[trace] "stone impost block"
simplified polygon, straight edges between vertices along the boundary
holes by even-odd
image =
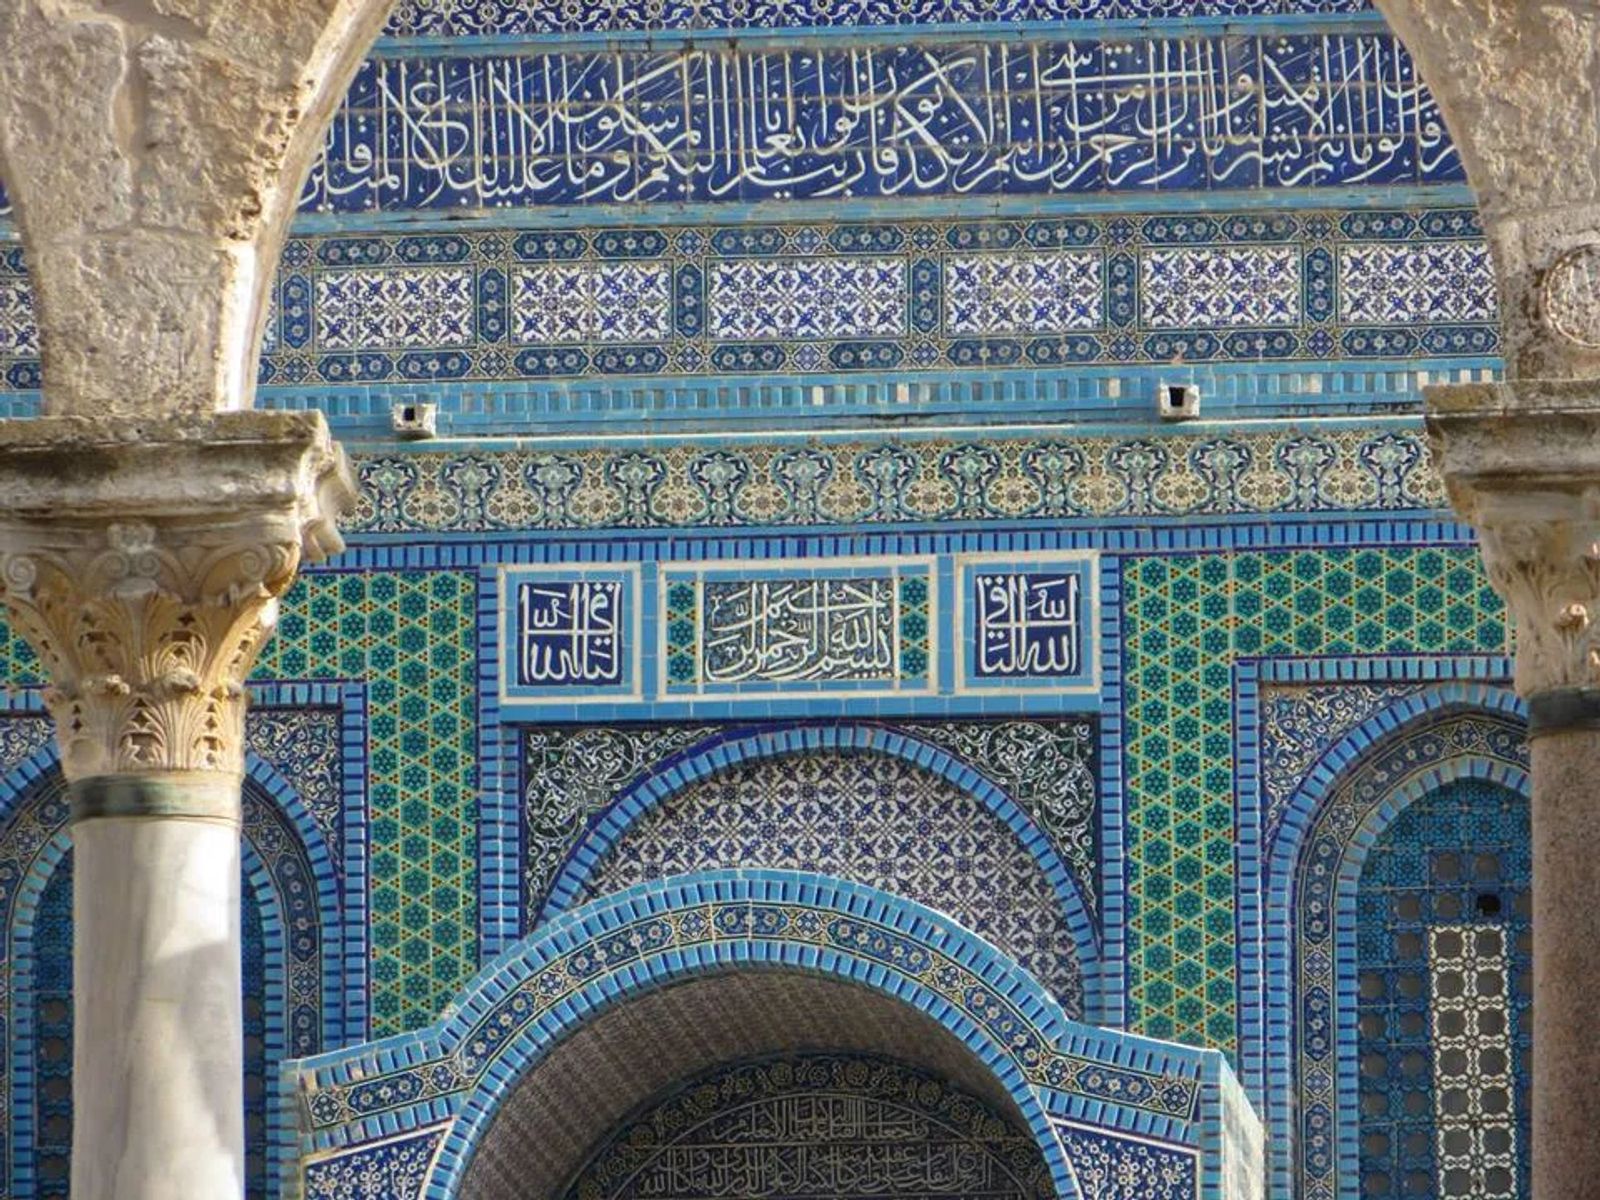
[[[1523,381],[1509,383],[1437,386],[1427,390],[1427,422],[1432,453],[1455,509],[1477,529],[1490,579],[1510,608],[1515,624],[1517,649],[1516,684],[1523,696],[1583,692],[1600,688],[1600,489],[1600,380]]]

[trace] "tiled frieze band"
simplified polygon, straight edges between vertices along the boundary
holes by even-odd
[[[729,43],[549,50],[537,45],[444,57],[416,56],[391,45],[363,65],[333,122],[324,155],[311,169],[301,210],[350,212],[659,202],[748,205],[771,201],[1307,188],[1457,183],[1464,172],[1435,104],[1398,39],[1385,30],[1216,34],[1156,26],[1156,32],[1032,40],[1023,51],[1009,40],[948,41],[889,34],[849,45]]]
[[[359,452],[352,456],[362,484],[359,505],[345,526],[356,534],[477,534],[526,530],[821,527],[987,520],[1144,519],[1439,511],[1447,501],[1429,465],[1425,440],[1415,421],[1377,418],[1355,428],[1286,424],[1262,430],[1139,435],[977,435],[962,441],[943,433],[885,441],[850,440],[750,441],[733,439],[661,446],[659,442],[599,444],[577,450],[555,441],[549,449],[469,452]]]
[[[912,4],[889,0],[655,0],[613,0],[579,6],[554,0],[478,0],[470,4],[442,4],[435,0],[400,0],[384,33],[393,38],[479,37],[539,34],[680,32],[712,30],[807,28],[828,30],[890,26],[966,25],[976,22],[1134,21],[1362,14],[1371,12],[1369,0],[925,0]]]
[[[1056,219],[707,227],[573,228],[547,232],[435,233],[301,236],[286,244],[271,308],[259,382],[268,389],[532,381],[734,378],[780,373],[798,381],[901,370],[985,376],[999,370],[1230,364],[1490,357],[1499,347],[1492,269],[1477,217],[1469,210],[1440,209],[1237,215],[1086,216]],[[39,387],[37,335],[20,250],[0,252],[0,372],[12,390]]]

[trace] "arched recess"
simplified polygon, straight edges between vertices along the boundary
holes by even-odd
[[[1368,719],[1327,749],[1292,800],[1269,855],[1265,904],[1267,975],[1265,1055],[1267,1117],[1272,1133],[1272,1194],[1307,1200],[1355,1200],[1358,1190],[1356,1019],[1356,899],[1367,855],[1386,830],[1416,802],[1460,781],[1483,781],[1527,799],[1531,795],[1521,705],[1509,690],[1483,685],[1454,685],[1407,698]]]
[[[610,858],[624,848],[630,833],[694,788],[744,768],[817,755],[881,756],[940,781],[977,802],[1006,828],[1043,877],[1072,942],[1083,990],[1082,1008],[1070,1014],[1098,1024],[1106,1021],[1106,986],[1096,919],[1082,882],[1069,866],[1041,822],[989,776],[948,749],[916,736],[914,727],[887,727],[851,722],[818,722],[770,727],[737,727],[723,730],[667,758],[635,780],[573,845],[553,882],[538,920],[541,924],[595,896],[594,884]],[[842,877],[846,872],[829,863],[764,861],[746,852],[735,862],[702,862],[696,868],[748,866],[811,870]],[[988,929],[978,928],[1017,958],[1022,954]],[[944,907],[933,895],[910,895],[905,898]],[[849,876],[857,882],[884,887],[883,880]]]
[[[1237,1118],[1254,1120],[1228,1101],[1237,1092],[1220,1055],[1070,1022],[1046,990],[986,942],[932,910],[873,889],[796,871],[707,872],[636,886],[557,917],[485,969],[430,1030],[296,1064],[305,1193],[334,1195],[365,1180],[381,1180],[386,1197],[438,1200],[488,1196],[473,1173],[500,1161],[522,1190],[580,1164],[585,1139],[675,1072],[760,1053],[764,1046],[863,1049],[926,1068],[1001,1107],[1037,1144],[1057,1195],[1073,1200],[1082,1195],[1070,1162],[1091,1161],[1123,1183],[1095,1192],[1103,1200],[1159,1195],[1212,1197],[1222,1152],[1201,1170],[1201,1147]],[[538,1128],[543,1164],[501,1160],[496,1145],[525,1145],[529,1122]]]
[[[260,997],[261,1094],[247,1099],[247,1111],[259,1111],[264,1125],[265,1172],[269,1190],[292,1156],[293,1134],[275,1094],[280,1064],[336,1043],[345,1036],[330,998],[340,995],[339,900],[323,834],[287,782],[267,763],[248,754],[243,797],[242,879],[259,918],[263,993]],[[40,961],[35,941],[41,900],[71,848],[67,788],[53,743],[27,758],[0,783],[0,978],[7,983],[0,1054],[6,1109],[3,1138],[5,1177],[24,1194],[32,1194],[38,1047],[34,1005]]]

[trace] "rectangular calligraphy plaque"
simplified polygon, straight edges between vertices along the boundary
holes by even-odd
[[[615,685],[622,681],[621,642],[621,582],[612,581],[554,581],[550,582],[522,582],[517,585],[517,637],[516,684],[523,687]]]
[[[846,691],[857,695],[930,691],[933,677],[934,595],[932,562],[918,558],[897,558],[674,565],[663,572],[663,640],[666,694],[718,697]]]

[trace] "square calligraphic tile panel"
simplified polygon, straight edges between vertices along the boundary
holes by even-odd
[[[499,571],[500,657],[500,699],[502,703],[575,703],[637,699],[641,698],[641,586],[638,566],[611,569],[520,566]]]
[[[1090,551],[1070,554],[974,555],[957,557],[955,627],[961,636],[955,657],[958,692],[1072,691],[1093,694],[1099,691],[1098,602],[1098,557]]]

